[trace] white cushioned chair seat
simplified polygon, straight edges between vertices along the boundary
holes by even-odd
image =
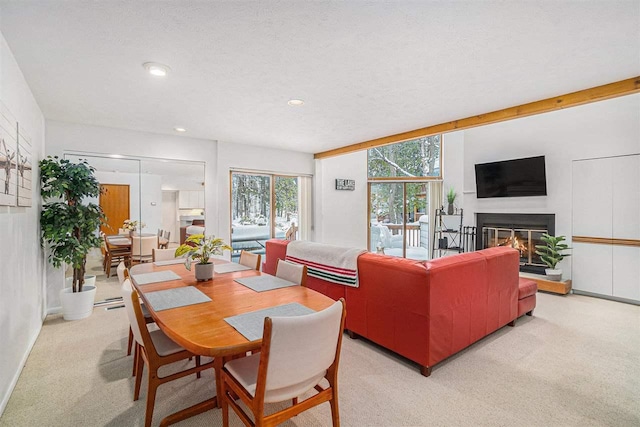
[[[155,348],[159,356],[167,356],[184,350],[184,348],[180,346],[168,337],[160,330],[154,330],[149,332]]]
[[[230,361],[225,364],[225,368],[229,371],[252,396],[255,396],[257,376],[260,357],[260,352],[250,356]],[[265,394],[265,403],[279,402],[297,397],[315,386],[325,377],[326,370],[316,376],[302,383],[278,389],[271,390],[267,390]]]

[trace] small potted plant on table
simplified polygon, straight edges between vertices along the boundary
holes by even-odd
[[[195,265],[195,276],[197,281],[206,281],[212,279],[214,271],[213,269],[214,265],[210,260],[211,255],[222,255],[225,250],[232,250],[232,248],[223,241],[223,239],[212,236],[206,236],[203,234],[195,234],[188,237],[183,244],[178,247],[175,252],[175,257],[182,257],[186,255],[185,266],[190,272],[192,262],[197,261]]]
[[[571,256],[563,252],[570,249],[567,244],[561,242],[565,241],[565,236],[551,236],[545,232],[541,238],[545,243],[545,245],[535,245],[536,249],[535,253],[539,255],[544,263],[549,267],[545,272],[549,279],[555,281],[560,281],[562,277],[562,270],[556,268],[557,264],[566,257]]]

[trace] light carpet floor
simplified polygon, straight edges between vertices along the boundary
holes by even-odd
[[[520,317],[515,328],[505,327],[435,367],[430,378],[421,376],[416,365],[365,340],[354,340],[344,337],[340,370],[339,397],[342,426],[640,426],[640,307],[577,295],[559,296],[539,293],[534,317]],[[98,307],[88,319],[67,323],[59,316],[48,316],[0,422],[0,426],[143,426],[146,390],[143,380],[141,399],[133,403],[132,357],[126,355],[128,325],[124,309],[108,310]],[[214,395],[213,371],[205,371],[199,381],[192,376],[159,387],[152,425],[171,413]],[[329,404],[323,404],[286,422],[285,426],[327,426],[331,424]],[[220,410],[213,410],[177,424],[183,426],[218,426],[222,424]],[[119,295],[118,279],[103,276],[98,279],[98,299]],[[242,425],[235,414],[231,414],[232,426]]]

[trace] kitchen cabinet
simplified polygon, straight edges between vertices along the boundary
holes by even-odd
[[[179,209],[204,209],[205,205],[205,200],[204,191],[195,191],[186,190],[182,191],[179,191]]]

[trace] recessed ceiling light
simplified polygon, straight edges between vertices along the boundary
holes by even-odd
[[[293,106],[300,106],[304,104],[304,101],[300,99],[292,99],[288,101],[288,105]]]
[[[143,67],[151,74],[155,76],[163,77],[167,75],[169,73],[170,69],[169,67],[163,64],[151,62],[143,63]]]
[[[186,129],[182,127],[174,127],[174,130],[177,132],[186,132]]]

